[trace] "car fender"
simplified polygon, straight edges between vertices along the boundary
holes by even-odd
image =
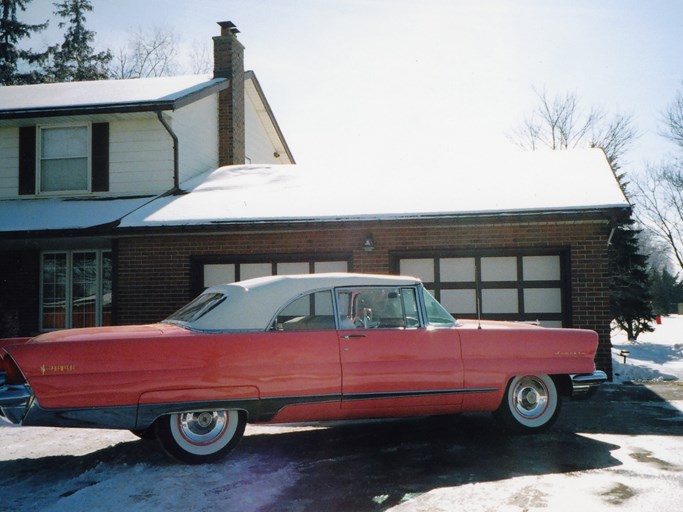
[[[260,400],[259,388],[253,386],[229,386],[225,387],[204,387],[198,388],[155,390],[146,392],[140,395],[138,406],[137,428],[143,429],[149,427],[157,419],[162,416],[175,413],[205,410],[234,409],[247,411],[248,417],[254,417],[258,415]]]

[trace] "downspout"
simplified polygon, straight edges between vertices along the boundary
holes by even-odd
[[[617,228],[616,227],[612,227],[608,238],[607,245],[610,246],[611,244],[611,242]]]
[[[178,142],[178,138],[170,126],[162,116],[162,111],[156,111],[159,120],[171,137],[173,141],[173,188],[164,195],[174,195],[180,193],[179,180],[179,161]]]

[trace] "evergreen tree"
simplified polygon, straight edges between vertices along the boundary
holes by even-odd
[[[639,239],[640,230],[634,229],[634,222],[632,210],[627,219],[621,224],[616,227],[608,253],[609,262],[610,308],[612,318],[627,334],[629,340],[635,340],[643,332],[653,332],[651,323],[656,317],[652,306],[652,299],[648,269],[648,257],[639,252],[641,245]],[[620,163],[616,157],[608,155],[608,160],[614,172],[615,176],[625,195],[628,199],[627,184],[625,174],[620,172]]]
[[[678,303],[683,303],[683,282],[678,281],[678,278],[670,273],[665,269],[660,270],[655,270],[651,271],[650,281],[651,283],[650,288],[653,299],[653,305],[654,313],[658,315],[666,315],[676,313],[678,308]]]
[[[66,0],[62,2],[54,4],[57,9],[54,14],[69,21],[59,23],[60,28],[68,27],[65,33],[63,44],[53,47],[53,63],[50,71],[51,79],[58,82],[71,81],[100,80],[108,78],[108,65],[112,58],[110,51],[96,53],[91,44],[93,42],[95,33],[85,28],[85,13],[93,10],[90,0]]]
[[[41,24],[29,24],[23,23],[17,19],[17,10],[26,11],[26,5],[32,0],[0,0],[0,85],[17,85],[42,82],[45,76],[38,67],[31,67],[42,64],[46,59],[48,52],[34,52],[30,50],[20,49],[18,43],[23,39],[29,37],[34,33],[42,31],[48,26],[48,22]],[[27,64],[28,68],[24,70],[20,69],[22,62]]]
[[[636,340],[639,334],[653,330],[650,324],[655,318],[649,284],[647,269],[647,257],[639,253],[638,235],[639,231],[633,227],[634,220],[630,218],[614,232],[609,250],[610,307],[612,316],[621,329],[627,333],[629,340]]]

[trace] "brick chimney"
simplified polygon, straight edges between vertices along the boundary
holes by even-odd
[[[245,118],[244,107],[245,103],[244,88],[244,46],[236,39],[239,31],[233,23],[229,21],[218,22],[221,28],[221,35],[213,37],[214,47],[214,78],[228,78],[231,86],[219,93],[219,116],[218,120],[219,148],[219,166],[245,163]]]

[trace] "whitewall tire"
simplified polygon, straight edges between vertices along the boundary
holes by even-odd
[[[555,383],[549,375],[524,375],[514,377],[508,384],[501,405],[495,413],[496,417],[510,430],[520,433],[531,433],[546,430],[552,426],[556,420],[561,407],[561,400]]]
[[[156,428],[157,436],[164,450],[175,459],[190,464],[197,464],[217,461],[225,457],[237,444],[243,435],[246,424],[246,415],[243,411],[229,410],[219,410],[215,411],[201,411],[173,414],[157,419]]]

